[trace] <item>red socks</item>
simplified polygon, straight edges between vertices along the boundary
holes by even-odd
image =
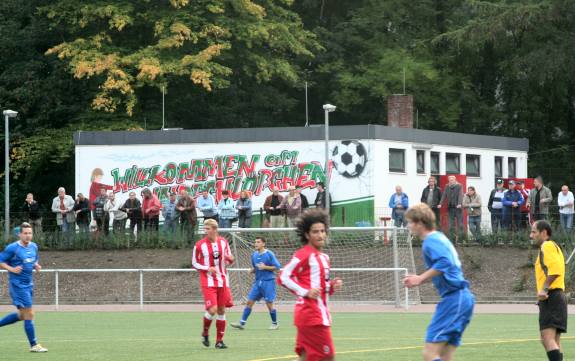
[[[209,329],[211,325],[212,321],[212,317],[207,311],[203,318],[203,331],[202,336],[208,336],[209,334]]]
[[[219,315],[217,316],[216,325],[217,335],[216,342],[218,342],[222,341],[225,333],[226,323],[225,315]]]

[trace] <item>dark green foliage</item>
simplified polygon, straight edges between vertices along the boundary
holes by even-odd
[[[34,191],[43,204],[47,204],[60,184],[74,193],[87,190],[73,190],[74,161],[71,133],[83,129],[158,129],[161,125],[161,89],[166,87],[166,127],[203,128],[303,125],[305,121],[304,82],[308,82],[311,123],[323,122],[321,105],[329,101],[339,108],[332,116],[332,124],[386,123],[386,96],[397,93],[406,92],[415,96],[419,128],[530,138],[529,176],[542,174],[555,193],[563,183],[574,184],[575,166],[571,160],[575,154],[575,66],[575,2],[567,0],[424,0],[420,1],[378,0],[337,1],[313,0],[293,1],[245,0],[159,1],[111,0],[3,0],[0,5],[0,107],[19,111],[19,118],[11,122],[13,206],[19,204],[27,191]]]

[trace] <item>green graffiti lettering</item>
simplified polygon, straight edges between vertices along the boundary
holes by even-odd
[[[238,169],[234,166],[237,162],[237,156],[235,155],[228,155],[224,157],[223,164],[224,166],[221,172],[221,173],[225,178],[236,177],[238,173]]]

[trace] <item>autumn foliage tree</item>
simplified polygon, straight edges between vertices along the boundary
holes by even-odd
[[[56,56],[67,64],[74,77],[79,79],[96,78],[99,84],[99,89],[92,102],[94,109],[115,113],[120,107],[131,116],[138,99],[137,90],[147,85],[165,89],[173,78],[188,78],[191,84],[208,92],[227,87],[230,82],[230,78],[244,73],[260,82],[266,82],[277,78],[292,82],[298,81],[299,69],[293,59],[304,57],[312,58],[319,46],[311,32],[304,30],[301,21],[288,7],[291,1],[214,0],[202,1],[177,0],[163,1],[148,0],[140,1],[121,0],[80,3],[74,0],[61,0],[41,8],[41,12],[51,21],[52,27],[65,29],[69,39],[49,49],[47,54]]]

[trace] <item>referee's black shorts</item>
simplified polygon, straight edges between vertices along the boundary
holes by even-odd
[[[559,334],[567,332],[567,320],[568,316],[567,307],[567,301],[563,290],[559,289],[555,289],[549,291],[547,300],[539,301],[539,322],[540,330],[551,328],[555,328]]]

